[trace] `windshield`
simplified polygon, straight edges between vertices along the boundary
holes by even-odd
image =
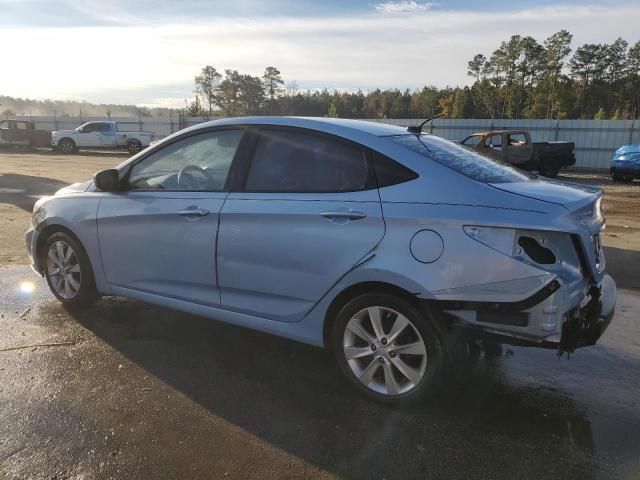
[[[475,180],[487,183],[508,183],[528,181],[534,177],[511,166],[486,157],[443,138],[427,134],[416,135],[407,134],[403,135],[391,136],[385,138],[446,166]]]

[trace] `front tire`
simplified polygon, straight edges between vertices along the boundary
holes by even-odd
[[[624,176],[617,174],[614,171],[611,175],[612,181],[616,183],[629,183],[633,181],[633,177],[629,176]]]
[[[357,297],[347,303],[338,314],[332,330],[332,345],[338,366],[350,384],[369,398],[385,403],[400,404],[412,403],[426,397],[433,389],[441,363],[441,347],[432,325],[434,320],[430,314],[423,312],[410,302],[398,296],[382,293],[368,293]]]
[[[71,154],[76,152],[77,151],[77,147],[74,141],[70,139],[64,139],[59,142],[58,149],[61,153],[66,154]]]
[[[57,299],[65,305],[74,306],[86,305],[96,300],[99,296],[96,289],[94,276],[89,259],[82,245],[69,234],[62,232],[56,232],[49,237],[44,246],[42,254],[43,258],[42,262],[46,280],[51,291]]]

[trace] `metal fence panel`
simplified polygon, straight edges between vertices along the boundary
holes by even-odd
[[[633,143],[640,144],[640,121],[624,120],[549,120],[523,119],[519,120],[509,119],[504,120],[482,119],[436,119],[425,126],[425,131],[452,140],[460,140],[475,132],[505,129],[515,129],[528,130],[534,142],[553,141],[571,141],[576,143],[576,161],[575,169],[608,170],[613,152],[622,145]],[[177,117],[110,117],[119,124],[119,130],[143,131],[151,132],[158,138],[162,138],[182,129],[216,118],[175,116]],[[104,121],[105,117],[17,117],[22,120],[33,120],[37,128],[45,130],[56,130],[73,129],[88,121]],[[402,126],[417,125],[424,119],[366,119],[370,121]]]

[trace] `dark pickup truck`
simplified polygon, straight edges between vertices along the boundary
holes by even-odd
[[[0,146],[5,146],[47,147],[51,145],[51,132],[36,129],[32,121],[12,120],[4,120],[0,122]]]
[[[503,131],[495,131],[475,133],[462,140],[462,145],[490,157],[510,164],[524,170],[533,171],[538,171],[541,175],[552,178],[556,177],[561,168],[575,164],[575,144],[571,142],[531,142],[530,136],[527,131],[515,130],[505,130]]]

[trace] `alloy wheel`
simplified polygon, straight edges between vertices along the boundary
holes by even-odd
[[[60,146],[61,149],[63,153],[72,153],[74,149],[74,145],[69,141],[63,141]]]
[[[70,299],[75,297],[80,289],[81,285],[81,270],[78,257],[76,253],[70,245],[62,240],[58,240],[50,245],[47,256],[47,273],[51,286],[59,296],[65,299]]]
[[[378,393],[391,396],[405,394],[417,387],[426,373],[428,356],[426,345],[419,332],[408,318],[395,310],[379,306],[371,306],[356,313],[347,323],[343,338],[343,351],[350,369],[361,384]]]

